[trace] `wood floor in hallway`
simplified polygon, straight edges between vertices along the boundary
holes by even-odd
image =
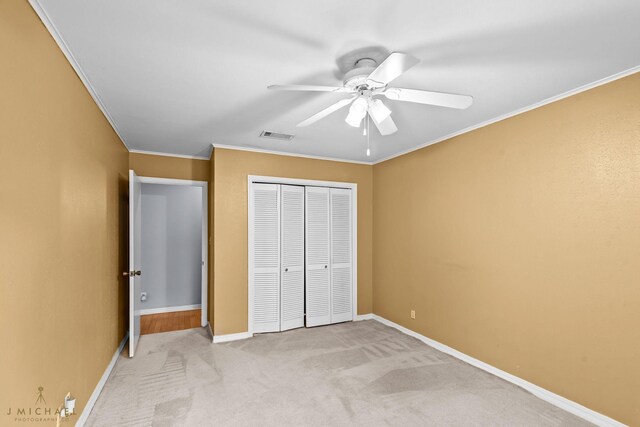
[[[142,335],[182,330],[200,327],[201,311],[199,308],[194,310],[180,311],[143,315],[141,317],[140,326]]]

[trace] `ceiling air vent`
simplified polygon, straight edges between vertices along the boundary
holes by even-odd
[[[283,140],[288,141],[293,139],[295,135],[281,133],[266,131],[262,131],[260,135],[260,137],[273,139]]]

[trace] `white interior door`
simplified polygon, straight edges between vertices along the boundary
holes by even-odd
[[[140,332],[140,312],[139,301],[141,285],[141,271],[139,270],[141,263],[141,182],[133,170],[129,170],[129,271],[124,273],[129,277],[129,357],[133,357],[139,340]]]
[[[330,236],[329,188],[321,187],[306,187],[306,219],[305,223],[306,231],[306,290],[305,294],[306,306],[306,327],[330,324],[331,318],[330,305],[331,301],[329,268],[330,260]]]
[[[281,315],[280,330],[283,331],[304,326],[304,251],[305,241],[304,237],[305,217],[305,194],[304,187],[287,185],[281,185],[280,189],[281,193],[281,283],[280,291],[281,305]]]
[[[249,231],[253,234],[252,262],[253,296],[253,333],[280,331],[280,185],[253,183],[252,221],[253,229]]]
[[[352,195],[351,190],[331,188],[330,193],[331,216],[330,220],[331,238],[330,246],[331,250],[330,276],[331,284],[331,323],[335,323],[353,320],[352,309],[352,216],[351,208],[352,204],[351,199]]]

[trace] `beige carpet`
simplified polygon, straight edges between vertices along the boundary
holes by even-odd
[[[257,336],[251,339],[222,344],[212,344],[203,328],[142,336],[134,360],[121,356],[89,418],[88,426],[347,426],[582,426],[588,423],[537,398],[525,391],[492,375],[459,361],[393,329],[372,320]]]

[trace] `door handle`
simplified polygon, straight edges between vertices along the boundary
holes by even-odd
[[[141,275],[141,271],[140,270],[136,270],[134,271],[127,271],[123,272],[123,276],[128,277],[139,276]]]
[[[324,268],[326,269],[329,267],[326,265],[324,265]]]
[[[288,268],[284,268],[286,269],[283,271],[288,272]]]

